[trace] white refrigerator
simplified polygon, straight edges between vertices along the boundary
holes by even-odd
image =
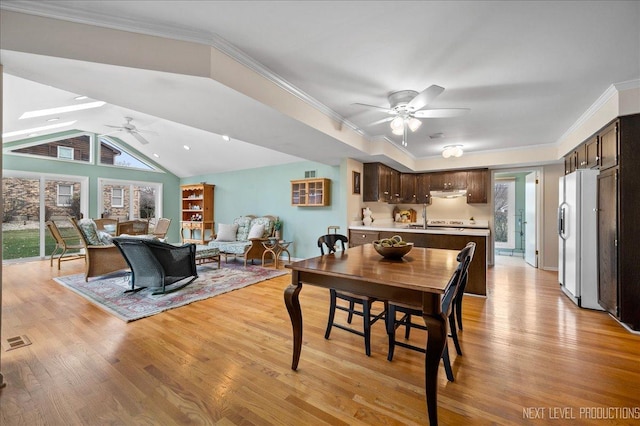
[[[581,169],[560,178],[559,185],[558,227],[559,243],[559,261],[558,276],[562,291],[580,307],[592,309],[603,310],[598,303],[597,224],[597,182],[598,170]]]

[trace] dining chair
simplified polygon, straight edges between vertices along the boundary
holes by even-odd
[[[135,220],[122,221],[118,223],[117,228],[117,234],[118,236],[126,234],[127,235],[144,235],[148,234],[148,228],[149,224],[148,220],[138,219],[133,219]]]
[[[456,319],[459,330],[463,330],[462,321],[462,301],[465,291],[468,280],[468,274],[469,268],[474,256],[476,245],[477,244],[473,242],[469,242],[465,248],[470,247],[468,254],[470,256],[468,264],[460,280],[460,286],[456,297],[454,301],[454,305],[453,307],[455,315],[453,315],[450,319],[451,328],[455,330]],[[463,253],[459,253],[457,258],[458,262],[462,261],[461,257]],[[457,352],[461,355],[461,350]]]
[[[387,302],[383,301],[385,306],[383,311],[377,314],[371,312],[372,304],[379,300],[371,297],[348,292],[338,291],[332,288],[330,290],[330,305],[328,321],[324,339],[329,339],[332,328],[333,326],[358,335],[364,337],[365,349],[366,356],[370,356],[371,352],[370,342],[371,326],[380,319],[385,317],[387,310]],[[324,235],[318,238],[317,244],[321,251],[321,255],[325,255],[325,247],[327,250],[327,254],[335,253],[338,244],[344,252],[346,243],[348,243],[348,238],[344,235],[334,233]],[[347,323],[351,325],[354,314],[363,318],[363,327],[362,331],[340,323],[335,323],[335,311],[338,310],[348,312]],[[343,306],[337,303],[338,299],[348,302],[348,306]],[[361,306],[361,309],[356,309],[356,305]]]
[[[73,260],[81,258],[85,258],[85,254],[79,252],[75,253],[71,256],[64,257],[68,250],[78,250],[84,249],[84,245],[80,240],[78,236],[71,238],[65,238],[60,231],[60,230],[54,221],[50,220],[45,223],[55,241],[55,246],[51,254],[50,262],[50,266],[53,267],[53,261],[58,250],[62,250],[58,258],[57,256],[58,269],[61,270],[61,261]]]
[[[97,218],[93,219],[95,223],[98,230],[106,232],[111,235],[115,235],[117,231],[119,219],[117,218]]]
[[[412,316],[422,316],[422,311],[418,307],[393,303],[388,303],[388,312],[386,320],[387,332],[389,340],[388,360],[391,361],[393,358],[395,346],[400,346],[423,353],[426,352],[425,348],[413,345],[409,343],[397,341],[395,339],[395,332],[397,328],[405,326],[405,339],[409,339],[411,328],[427,330],[426,326],[412,322]],[[459,264],[449,281],[449,286],[452,290],[445,294],[441,303],[441,310],[448,319],[452,339],[456,348],[457,354],[462,355],[455,326],[455,312],[454,308],[459,292],[463,290],[462,285],[463,277],[468,273],[468,269],[475,250],[475,243],[471,242],[459,252],[457,259]],[[446,341],[442,357],[446,374],[449,381],[454,381],[454,377],[450,361],[447,342]],[[396,318],[396,312],[402,313],[402,317],[398,320]]]
[[[157,238],[165,238],[172,220],[169,218],[159,218],[156,223],[153,230],[152,235],[156,237]]]

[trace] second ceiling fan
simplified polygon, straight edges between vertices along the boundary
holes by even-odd
[[[471,110],[467,108],[429,108],[428,105],[446,89],[437,85],[432,85],[420,93],[413,90],[404,90],[394,92],[388,95],[390,107],[388,108],[372,105],[360,103],[353,104],[385,111],[389,116],[370,124],[372,125],[388,122],[390,122],[392,133],[403,136],[402,145],[407,147],[407,130],[416,131],[422,124],[421,119],[428,118],[444,118],[460,116],[467,113]]]
[[[150,142],[142,136],[139,132],[150,132],[146,130],[138,129],[132,122],[133,118],[129,117],[124,117],[126,121],[123,125],[117,126],[105,124],[106,127],[117,129],[109,135],[115,132],[124,131],[132,136],[136,139],[142,144],[145,145]],[[103,136],[107,136],[108,134],[106,134]]]

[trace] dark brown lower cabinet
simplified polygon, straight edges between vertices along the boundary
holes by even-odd
[[[487,241],[487,237],[483,236],[452,235],[446,234],[434,234],[402,232],[380,231],[380,238],[389,238],[395,235],[400,235],[406,241],[414,243],[416,247],[436,248],[460,250],[469,242],[476,242],[476,248],[474,256],[469,268],[469,276],[466,291],[468,293],[479,295],[486,295],[486,279],[487,266],[486,262],[487,256],[486,251]]]

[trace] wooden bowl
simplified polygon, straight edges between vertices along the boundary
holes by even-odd
[[[382,256],[387,259],[401,259],[405,255],[411,251],[413,247],[413,243],[408,243],[405,245],[394,247],[385,247],[374,241],[373,245],[376,251]]]

